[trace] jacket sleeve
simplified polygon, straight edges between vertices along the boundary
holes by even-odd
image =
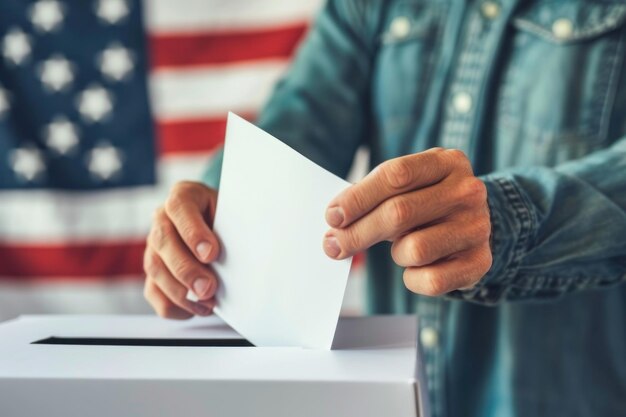
[[[366,20],[377,15],[364,0],[330,0],[323,9],[299,50],[287,74],[277,85],[269,101],[257,120],[257,125],[325,168],[342,177],[347,175],[356,151],[366,135],[368,118],[366,109],[368,108],[372,49],[372,23]],[[221,150],[205,175],[205,182],[214,187],[219,184],[222,157]]]
[[[611,147],[591,154],[581,159],[565,163],[554,168],[533,167],[488,175],[483,178],[487,188],[492,221],[492,236],[493,266],[486,276],[473,289],[453,292],[451,296],[485,304],[494,304],[504,301],[551,299],[572,292],[602,288],[626,281],[626,138],[621,138]]]

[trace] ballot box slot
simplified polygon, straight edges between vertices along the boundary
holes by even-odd
[[[132,338],[107,338],[85,337],[63,337],[54,336],[32,342],[32,344],[47,345],[74,345],[97,346],[153,346],[176,347],[254,347],[254,345],[245,339],[226,338],[204,339],[186,339]]]

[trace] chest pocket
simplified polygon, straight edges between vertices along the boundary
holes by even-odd
[[[563,161],[580,157],[605,144],[609,124],[624,54],[624,23],[626,19],[626,4],[570,0],[566,1],[542,1],[525,6],[514,17],[511,24],[513,35],[506,62],[503,86],[498,101],[497,133],[505,139],[498,142],[510,145],[498,148],[499,160],[508,165],[532,164],[554,165]]]
[[[440,1],[424,0],[394,2],[386,14],[378,40],[377,53],[372,81],[373,109],[377,124],[386,143],[381,160],[396,156],[407,132],[409,125],[418,123],[423,111],[421,111],[434,70],[444,30],[445,19],[448,9],[448,4]]]

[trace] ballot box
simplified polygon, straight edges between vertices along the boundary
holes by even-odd
[[[216,317],[198,318],[183,323],[146,316],[25,316],[0,325],[0,417],[60,416],[103,417],[154,417],[187,415],[217,417],[223,416],[320,417],[372,416],[426,417],[428,413],[419,352],[416,342],[417,318],[410,316],[382,316],[340,319],[332,350],[252,346]]]

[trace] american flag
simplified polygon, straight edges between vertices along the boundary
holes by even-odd
[[[144,241],[150,225],[152,212],[164,199],[172,184],[183,179],[199,179],[210,157],[223,140],[227,110],[253,118],[270,93],[274,82],[282,75],[322,0],[279,1],[271,0],[1,0],[0,5],[0,319],[25,311],[107,311],[103,304],[112,303],[111,309],[132,311],[141,282]],[[98,295],[104,287],[118,298],[104,300]]]

